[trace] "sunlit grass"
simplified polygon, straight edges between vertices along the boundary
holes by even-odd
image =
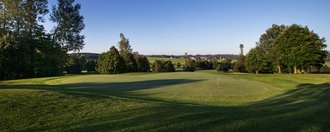
[[[330,81],[330,75],[324,74],[314,74],[292,75],[288,74],[278,75],[258,75],[244,74],[240,75],[228,74],[218,74],[214,71],[200,71],[196,72],[160,73],[134,73],[115,75],[81,75],[28,79],[5,81],[0,82],[0,131],[6,131],[35,130],[39,131],[48,130],[61,131],[65,130],[74,131],[78,130],[145,131],[151,130],[160,131],[173,131],[177,130],[192,131],[203,131],[210,130],[217,131],[224,130],[233,131],[237,130],[244,131],[305,131],[316,130],[325,131],[329,130],[330,118]]]

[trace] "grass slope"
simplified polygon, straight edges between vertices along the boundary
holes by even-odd
[[[330,75],[323,74],[319,75],[310,74],[300,75],[252,75],[248,74],[240,75],[227,74],[219,75],[212,71],[201,71],[190,73],[181,72],[177,73],[139,73],[115,75],[83,75],[17,80],[0,82],[0,131],[7,131],[41,131],[45,130],[60,131],[67,130],[71,131],[82,130],[141,131],[149,130],[158,131],[232,131],[323,131],[329,131],[330,117]]]

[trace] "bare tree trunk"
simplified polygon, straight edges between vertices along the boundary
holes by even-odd
[[[292,67],[294,68],[294,74],[297,74],[297,66]]]
[[[281,75],[281,69],[280,65],[277,65],[279,75],[280,73]]]
[[[256,70],[256,74],[259,74],[259,70]]]

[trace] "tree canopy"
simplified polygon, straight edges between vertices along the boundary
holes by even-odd
[[[127,71],[127,68],[124,60],[120,55],[118,50],[113,46],[112,46],[109,51],[106,52],[101,54],[97,62],[96,70],[98,73],[105,74],[113,74],[122,73]]]
[[[80,33],[84,28],[85,26],[83,22],[84,17],[79,13],[81,6],[80,4],[74,4],[74,0],[58,0],[58,6],[53,6],[53,10],[51,16],[51,21],[55,22],[57,24],[56,25],[53,30],[53,40],[57,41],[66,51],[78,51],[82,49],[84,45],[84,40],[85,36],[80,34]]]
[[[307,26],[303,27],[299,25],[295,24],[292,25],[287,27],[274,41],[275,48],[274,49],[274,53],[276,56],[277,61],[289,67],[293,67],[293,72],[296,73],[300,72],[303,69],[316,64],[317,63],[324,63],[324,59],[326,51],[324,49],[326,48],[325,39],[320,37],[312,31],[311,32]]]
[[[262,70],[266,72],[270,72],[276,69],[280,74],[284,70],[293,73],[310,72],[312,67],[320,68],[324,64],[327,52],[325,49],[326,48],[325,39],[320,37],[306,26],[304,27],[300,25],[295,24],[288,26],[280,25],[282,26],[274,25],[265,32],[260,38],[257,44],[256,48],[250,50],[246,58],[245,64],[247,71],[254,71],[258,72]]]

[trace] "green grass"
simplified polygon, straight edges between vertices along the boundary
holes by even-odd
[[[135,73],[115,75],[82,75],[42,78],[5,81],[0,82],[0,131],[42,131],[46,130],[57,131],[87,131],[91,130],[98,131],[108,130],[115,131],[330,131],[330,75],[324,74],[311,74],[295,75],[285,74],[281,75],[217,74],[213,71],[203,71],[194,72],[160,73]]]

